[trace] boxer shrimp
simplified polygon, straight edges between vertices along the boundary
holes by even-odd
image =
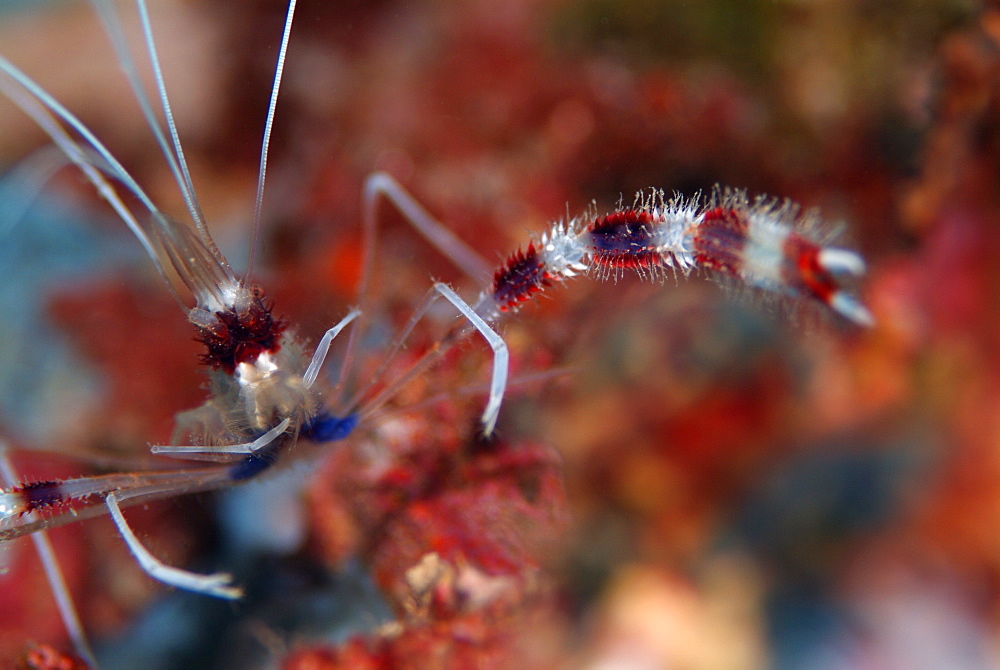
[[[253,241],[246,273],[236,273],[215,243],[200,207],[172,117],[166,83],[159,74],[155,40],[143,0],[137,0],[148,57],[157,79],[153,102],[134,78],[130,84],[185,200],[189,225],[162,211],[94,133],[11,62],[0,60],[3,89],[44,131],[126,223],[175,298],[204,348],[201,361],[210,376],[209,398],[201,407],[179,413],[172,444],[152,446],[152,453],[210,464],[171,469],[53,480],[8,482],[0,493],[1,541],[5,541],[92,516],[108,514],[145,573],[171,586],[225,599],[239,598],[241,589],[225,573],[199,574],[165,564],[148,551],[130,527],[122,508],[159,498],[231,486],[262,476],[281,464],[312,457],[305,445],[321,446],[343,440],[379,421],[379,412],[405,389],[463,342],[478,337],[488,344],[493,358],[480,426],[485,435],[495,431],[508,385],[508,349],[498,327],[542,294],[557,297],[559,289],[582,278],[617,281],[629,273],[653,282],[698,273],[764,293],[814,303],[848,321],[868,325],[872,316],[843,285],[865,271],[861,256],[850,250],[825,244],[811,234],[807,216],[787,202],[722,188],[704,196],[675,194],[653,187],[605,212],[592,205],[581,213],[559,218],[496,264],[486,261],[425,210],[391,175],[376,172],[365,181],[362,196],[362,245],[356,307],[345,311],[313,347],[297,336],[291,322],[254,282]],[[401,329],[386,342],[381,363],[364,379],[355,378],[371,305],[380,219],[386,206],[397,210],[409,224],[478,287],[470,291],[430,280]],[[256,239],[261,224],[268,147],[295,4],[290,3],[265,125],[251,239]],[[458,320],[426,352],[401,372],[393,366],[418,326],[437,317],[441,305],[449,308]],[[111,4],[95,0],[123,64],[133,64]],[[331,381],[324,369],[334,340],[344,344],[337,377]]]

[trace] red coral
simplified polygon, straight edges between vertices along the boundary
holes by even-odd
[[[477,442],[467,444],[441,443],[400,454],[384,468],[373,467],[353,453],[332,461],[314,489],[330,487],[336,494],[330,499],[328,490],[318,494],[325,506],[314,508],[320,532],[331,527],[322,518],[328,508],[346,510],[359,536],[356,545],[371,563],[377,579],[402,610],[411,595],[412,584],[407,581],[407,572],[432,552],[450,564],[471,566],[490,576],[522,576],[540,566],[546,547],[565,528],[566,512],[559,457],[551,449],[532,444],[507,445],[501,441],[483,445]],[[330,557],[339,561],[342,548],[338,527],[331,532],[337,537],[318,537],[321,546],[341,548]]]

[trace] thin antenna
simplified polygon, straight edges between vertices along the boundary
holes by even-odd
[[[185,180],[186,170],[182,171],[183,156],[180,157],[181,165],[168,143],[139,77],[135,61],[125,39],[123,30],[117,14],[107,0],[91,0],[92,5],[101,19],[118,59],[119,64],[127,79],[144,117],[170,167],[172,173],[181,190],[189,211],[199,228],[203,225],[200,220],[200,213],[194,200],[194,195],[189,182]],[[159,72],[154,54],[153,63],[155,72]],[[152,39],[148,34],[146,39]]]
[[[15,103],[45,131],[67,157],[79,168],[100,194],[113,208],[137,238],[178,303],[184,308],[184,304],[167,275],[146,231],[120,199],[117,192],[100,172],[105,172],[121,183],[154,214],[158,211],[134,180],[101,142],[73,115],[43,90],[29,77],[0,55],[0,91]],[[68,134],[52,114],[57,115],[79,132],[97,154],[97,160],[87,157],[83,149]],[[105,165],[97,166],[98,160]]]
[[[56,146],[46,146],[34,152],[14,166],[0,181],[0,201],[5,203],[5,212],[0,219],[0,241],[5,239],[24,217],[34,202],[39,196],[49,180],[62,168],[72,163]]]
[[[144,0],[136,0],[148,52],[161,103],[181,174],[178,180],[190,212],[200,235],[215,256],[221,258],[207,230],[203,214],[195,193],[189,169],[186,161],[167,93],[161,66],[155,44],[147,6]]]
[[[202,242],[219,264],[228,269],[228,263],[218,250],[208,231],[193,185],[167,95],[162,70],[156,49],[147,8],[143,0],[136,0],[150,63],[157,85],[157,91],[171,137],[172,146],[168,143],[139,77],[135,59],[126,41],[119,16],[108,0],[90,0],[103,22],[119,61],[149,128],[152,132],[178,186]]]
[[[249,252],[246,272],[244,276],[245,285],[252,271],[255,258],[256,247],[261,225],[263,194],[266,172],[267,158],[277,99],[283,71],[293,18],[297,0],[290,0],[288,7],[275,73],[267,115],[261,150],[259,174]]]
[[[105,146],[80,120],[24,73],[5,58],[0,55],[0,70],[39,101],[42,105],[76,130],[108,165],[113,175],[134,194],[151,213],[156,212],[157,208],[122,165]]]

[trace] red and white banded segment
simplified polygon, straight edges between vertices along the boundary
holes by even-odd
[[[719,192],[702,205],[700,197],[666,199],[661,191],[640,193],[632,207],[622,207],[602,217],[592,211],[566,222],[556,223],[541,239],[512,254],[496,272],[491,288],[482,294],[476,308],[486,319],[495,320],[505,312],[513,311],[549,286],[584,272],[603,279],[616,278],[630,270],[647,279],[661,278],[667,269],[687,275],[698,268],[730,283],[734,282],[776,295],[810,298],[857,324],[869,327],[874,321],[869,311],[842,287],[843,280],[865,273],[864,260],[854,251],[824,245],[810,237],[806,220],[796,206],[760,197],[751,203],[743,192],[729,191]]]

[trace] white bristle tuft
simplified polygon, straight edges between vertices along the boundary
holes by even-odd
[[[831,308],[846,318],[858,325],[866,327],[872,327],[875,321],[873,316],[869,310],[865,307],[855,298],[841,291],[837,291],[830,297],[829,304]]]
[[[838,274],[856,276],[861,276],[865,274],[866,270],[866,264],[859,254],[850,250],[835,248],[827,248],[820,251],[818,261],[823,268],[834,274]]]

